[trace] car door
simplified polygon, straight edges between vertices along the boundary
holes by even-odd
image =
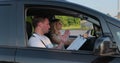
[[[7,46],[3,47],[0,47],[0,63],[14,63],[15,61],[14,62],[15,56],[15,54],[16,48],[10,47],[5,47]]]
[[[25,42],[27,43],[28,40],[25,38],[23,38],[27,35],[24,34],[26,33],[25,29],[23,29],[25,22],[22,20],[24,20],[24,17],[20,17],[22,18],[20,19],[19,17],[19,20],[17,21],[19,21],[21,25],[19,26],[18,30],[24,32],[21,34],[19,34],[19,38],[23,37],[22,38],[26,39],[24,40],[19,41],[18,47],[16,53],[15,61],[21,63],[50,63],[50,62],[53,63],[62,63],[60,62],[65,63],[95,63],[107,61],[105,62],[110,62],[116,57],[107,56],[102,57],[104,56],[95,55],[94,52],[94,51],[78,50],[79,51],[71,50],[65,50],[51,49],[43,48],[27,47],[25,46]],[[109,30],[102,16],[103,14],[97,12],[87,8],[83,6],[75,5],[74,5],[70,3],[63,2],[51,1],[33,1],[27,2],[29,1],[23,2],[25,1],[20,1],[19,4],[19,6],[25,6],[23,7],[19,7],[19,11],[18,16],[24,16],[25,16],[25,17],[31,15],[29,16],[34,15],[41,15],[45,13],[47,14],[47,13],[51,15],[52,14],[58,14],[61,12],[55,12],[58,11],[59,10],[66,15],[72,15],[83,18],[83,19],[87,19],[86,17],[88,16],[93,18],[94,19],[88,18],[88,20],[90,19],[91,21],[89,22],[92,22],[97,25],[101,27],[103,29],[102,31],[104,35],[105,32],[109,32]],[[67,10],[71,10],[77,12],[78,12],[78,14],[77,14],[73,12],[69,11],[70,12],[66,12],[66,8]],[[85,14],[85,16],[81,16],[81,14],[79,14],[80,13]],[[26,12],[25,11],[29,10],[30,8],[30,11]],[[55,7],[56,8],[49,8],[51,7]],[[54,10],[57,9],[56,10],[57,11],[52,11]],[[28,8],[27,9],[27,10],[24,9]],[[35,8],[33,7],[36,6]],[[36,12],[33,11],[38,11]],[[25,14],[22,13],[27,13]],[[54,9],[52,10],[50,9]],[[24,22],[24,24],[22,23]],[[119,59],[118,57],[117,59]],[[112,62],[114,63],[114,61]],[[24,4],[25,3],[27,4]],[[54,13],[51,13],[52,12]],[[32,14],[29,14],[30,13]]]
[[[19,48],[18,50],[17,48],[16,61],[16,62],[23,63],[62,63],[60,62],[65,63],[88,63],[93,61],[97,56],[94,56],[92,53],[83,51],[72,51],[60,50],[52,49],[38,48]]]
[[[120,58],[116,56],[104,56],[94,55],[93,52],[87,51],[81,51],[83,50],[79,51],[61,50],[53,49],[37,48],[27,47],[29,48],[25,47],[27,48],[18,48],[17,51],[16,57],[15,61],[19,63],[57,63],[55,62],[59,63],[63,62],[61,63],[100,63],[98,62],[103,63],[120,63],[118,62]]]
[[[14,63],[16,47],[15,48],[16,44],[16,37],[15,39],[16,35],[16,28],[15,23],[16,25],[15,19],[12,19],[16,17],[11,17],[16,15],[12,13],[14,12],[16,7],[15,8],[15,4],[12,4],[13,2],[0,1],[0,63]]]

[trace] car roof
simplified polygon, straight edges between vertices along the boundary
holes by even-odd
[[[0,0],[1,1],[67,1],[65,0]]]
[[[111,21],[114,20],[114,22],[111,22],[116,25],[117,24],[120,26],[118,23],[119,20],[116,19],[112,17],[109,17],[109,16],[104,14],[100,12],[85,6],[78,4],[73,3],[66,0],[0,0],[0,2],[3,1],[11,1],[15,2],[13,1],[18,2],[16,1],[21,2],[19,1],[23,2],[21,1],[27,2],[25,1],[29,2],[27,1],[32,2],[42,2],[40,1],[44,2],[48,2],[59,3],[68,4],[72,6],[77,7],[75,8],[76,10],[79,6],[80,9],[84,9],[85,11],[89,11],[90,13],[94,13],[95,15],[95,17],[100,16],[105,17],[107,19],[108,18],[110,22]],[[72,4],[73,5],[71,5],[71,4]],[[61,4],[61,6],[62,6],[62,5]],[[117,22],[115,22],[115,21],[116,21]]]

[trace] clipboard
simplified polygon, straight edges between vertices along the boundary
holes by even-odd
[[[86,41],[87,39],[83,37],[80,35],[78,36],[77,37],[67,48],[67,50],[79,50],[80,46],[81,48],[82,46]]]

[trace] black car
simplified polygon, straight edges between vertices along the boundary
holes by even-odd
[[[0,63],[119,63],[120,61],[120,51],[119,53],[120,47],[120,21],[107,15],[101,13],[92,9],[85,7],[84,6],[68,2],[69,1],[61,0],[0,0],[0,46]],[[68,29],[70,29],[72,33],[69,38],[75,38],[79,35],[81,34],[87,33],[91,35],[87,40],[79,49],[80,50],[65,50],[53,49],[43,48],[29,47],[27,46],[28,40],[33,31],[33,29],[31,23],[33,17],[36,16],[40,16],[42,15],[46,15],[50,18],[48,19],[51,20],[57,18],[61,19],[63,24],[64,25],[63,30]],[[96,28],[99,29],[99,32],[96,31]]]

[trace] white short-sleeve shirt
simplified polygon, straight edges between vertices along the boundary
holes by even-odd
[[[53,48],[53,45],[49,39],[49,38],[43,35],[39,35],[35,33],[30,37],[28,44],[28,46],[32,47],[36,47],[47,48]]]

